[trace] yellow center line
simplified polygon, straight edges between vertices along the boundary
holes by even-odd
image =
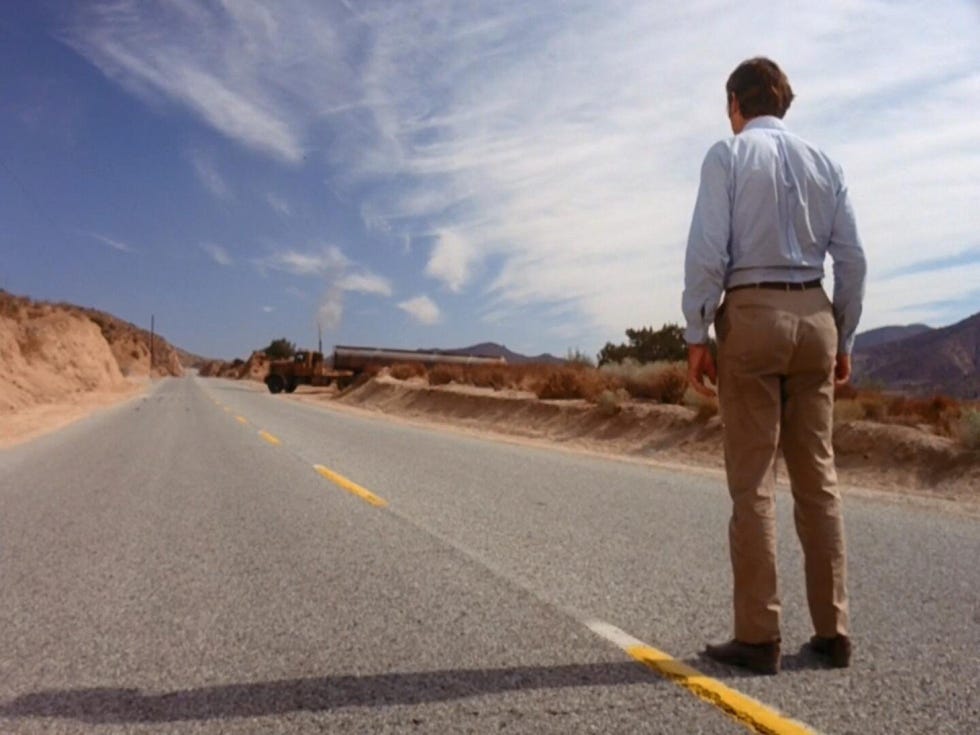
[[[247,424],[248,422],[246,418],[242,416],[236,416],[236,420],[240,423],[243,424]]]
[[[318,473],[332,482],[351,493],[360,497],[371,505],[378,507],[384,507],[388,505],[386,501],[373,493],[342,476],[317,463],[314,468]]]
[[[586,623],[597,634],[620,647],[629,655],[679,686],[683,687],[702,699],[719,708],[754,732],[763,735],[814,735],[814,731],[805,725],[782,715],[778,711],[707,676],[663,652],[636,639],[612,625],[598,621]]]
[[[263,430],[258,432],[260,437],[270,444],[275,445],[280,445],[281,441],[273,435]]]

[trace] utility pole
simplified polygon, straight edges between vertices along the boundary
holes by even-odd
[[[322,328],[320,323],[318,320],[317,324],[318,328],[318,350],[322,356],[323,351],[322,344]]]
[[[150,358],[149,377],[152,378],[152,373],[155,362],[155,315],[151,314],[151,324],[150,347]]]

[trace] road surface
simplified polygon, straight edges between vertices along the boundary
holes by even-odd
[[[745,676],[697,656],[705,642],[727,639],[730,629],[726,490],[717,478],[481,439],[305,405],[230,381],[189,378],[160,381],[147,395],[0,455],[0,733],[317,733],[321,732],[742,733],[771,727],[776,732],[876,733],[968,733],[980,722],[980,523],[974,519],[873,499],[846,499],[856,661],[847,671],[827,670],[798,649],[810,635],[788,497],[780,494],[780,569],[784,606],[784,672],[774,678]]]

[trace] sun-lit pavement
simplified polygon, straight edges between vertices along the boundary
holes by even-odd
[[[796,720],[815,730],[840,733],[967,732],[980,717],[976,679],[980,646],[980,525],[977,521],[878,501],[847,499],[856,661],[847,671],[826,670],[797,650],[809,635],[797,550],[785,497],[780,506],[785,672],[774,678],[745,677],[696,657],[705,641],[726,638],[729,624],[725,489],[715,480],[633,464],[489,442],[308,407],[231,382],[191,379],[164,381],[149,395],[0,456],[0,732],[707,732],[746,732],[735,718],[631,658],[600,626],[666,653],[714,681],[765,706],[789,732]]]

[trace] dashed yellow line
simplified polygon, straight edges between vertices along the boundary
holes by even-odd
[[[594,632],[620,647],[631,657],[649,667],[668,679],[722,710],[754,732],[763,735],[814,735],[814,731],[806,726],[781,714],[776,710],[709,677],[665,653],[634,638],[616,627],[601,621],[592,621],[585,624]]]
[[[236,416],[236,420],[243,425],[248,423],[248,421],[245,417],[241,416]]]
[[[263,430],[258,432],[260,437],[270,444],[275,445],[280,445],[281,441],[275,436]]]
[[[377,507],[384,507],[388,505],[386,501],[373,493],[342,476],[321,465],[318,464],[313,466],[317,473],[349,492],[361,498],[370,504]]]

